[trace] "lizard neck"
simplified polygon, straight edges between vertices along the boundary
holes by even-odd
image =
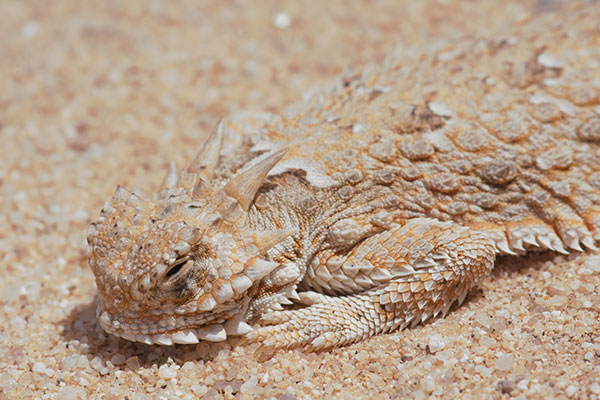
[[[257,230],[269,230],[293,228],[297,230],[295,234],[272,248],[268,253],[269,257],[278,262],[294,262],[302,271],[319,247],[319,241],[314,238],[314,227],[317,223],[319,214],[327,202],[325,194],[305,181],[299,171],[287,171],[278,175],[268,177],[258,192],[248,211],[248,219],[253,228]]]
[[[303,271],[317,252],[326,249],[333,249],[342,253],[352,247],[361,240],[390,227],[394,223],[402,222],[406,217],[402,199],[389,185],[381,185],[370,179],[364,179],[359,182],[346,182],[330,187],[322,188],[312,185],[305,178],[306,173],[301,169],[286,171],[278,175],[268,177],[258,192],[249,210],[249,220],[256,230],[268,230],[288,228],[297,228],[297,233],[285,241],[277,245],[268,254],[274,260],[282,262],[293,261]]]

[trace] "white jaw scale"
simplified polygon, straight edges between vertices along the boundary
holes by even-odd
[[[190,329],[174,332],[161,333],[152,335],[144,334],[136,334],[128,332],[107,332],[113,335],[120,337],[129,341],[144,343],[150,345],[154,344],[168,346],[176,344],[198,344],[201,340],[213,342],[219,342],[227,340],[228,336],[235,336],[244,335],[254,329],[243,321],[234,319],[223,324],[214,324],[195,329]]]
[[[227,340],[228,336],[242,336],[254,330],[250,325],[246,323],[241,315],[235,316],[223,323],[213,324],[206,325],[198,328],[192,328],[176,331],[151,334],[140,333],[136,333],[129,331],[122,331],[123,326],[119,329],[111,324],[109,314],[102,310],[99,317],[100,325],[106,333],[134,342],[140,342],[150,345],[155,344],[169,346],[176,344],[198,344],[201,340],[213,342],[218,342]]]

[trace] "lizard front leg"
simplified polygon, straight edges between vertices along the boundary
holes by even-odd
[[[313,295],[305,296],[311,304],[303,309],[273,312],[263,316],[261,322],[264,326],[248,334],[246,341],[262,343],[259,352],[268,352],[282,348],[302,347],[312,352],[357,342],[370,336],[417,324],[441,313],[446,314],[455,301],[462,302],[470,289],[476,284],[492,269],[496,252],[493,242],[484,235],[454,223],[422,218],[410,220],[403,226],[395,225],[388,230],[370,237],[354,247],[330,274],[332,279],[354,279],[364,285],[371,282],[372,286],[357,292],[340,296]]]

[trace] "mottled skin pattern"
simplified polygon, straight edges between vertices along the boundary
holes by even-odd
[[[172,168],[156,196],[147,200],[120,187],[87,234],[91,250],[90,264],[97,280],[101,303],[98,313],[100,324],[108,332],[137,342],[166,344],[224,340],[228,335],[243,335],[247,341],[261,343],[261,351],[297,347],[319,350],[356,342],[370,336],[410,326],[447,312],[454,302],[462,302],[468,291],[492,269],[496,255],[547,249],[563,253],[593,249],[600,236],[600,8],[597,4],[537,18],[500,37],[466,40],[416,53],[391,55],[385,62],[342,77],[277,116],[262,115],[228,118],[217,126],[193,163],[179,174]],[[246,133],[243,143],[231,153],[222,151],[223,136]]]

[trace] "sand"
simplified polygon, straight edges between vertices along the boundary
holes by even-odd
[[[278,112],[313,86],[323,84],[341,71],[382,59],[397,45],[411,51],[466,36],[488,35],[542,13],[557,12],[560,1],[467,2],[455,1],[331,1],[319,3],[304,1],[90,1],[64,0],[48,2],[4,0],[0,2],[0,325],[0,399],[20,399],[271,398],[275,399],[354,398],[600,398],[600,256],[537,254],[524,258],[500,258],[491,277],[447,317],[410,330],[379,336],[358,344],[318,354],[282,350],[266,361],[254,358],[255,346],[236,346],[236,341],[165,347],[137,344],[106,335],[97,324],[94,280],[86,261],[85,230],[118,184],[150,191],[158,186],[170,160],[186,166],[212,125],[222,116],[247,110]]]

